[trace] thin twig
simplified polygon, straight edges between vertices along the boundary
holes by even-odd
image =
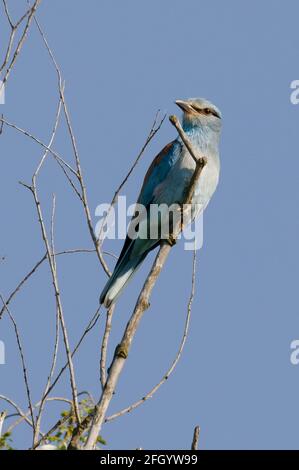
[[[84,339],[91,330],[93,329],[97,322],[100,316],[100,306],[99,306],[96,311],[95,313],[89,321],[86,327],[73,350],[71,354],[72,359],[78,350]],[[53,390],[57,383],[68,366],[68,362],[66,362],[57,375],[53,380],[47,392],[47,395]]]
[[[0,130],[0,134],[1,136],[3,132],[3,128],[4,124],[3,121],[1,121]],[[2,113],[1,118],[2,120],[4,115]]]
[[[6,414],[6,411],[2,411],[4,412],[0,412],[0,439],[2,435],[2,430],[3,426],[6,416],[7,412]]]
[[[200,430],[199,426],[196,426],[194,430],[193,439],[192,441],[191,450],[198,450],[198,446],[199,440]]]
[[[15,288],[8,297],[5,304],[9,305],[9,304],[13,298],[19,291],[26,282],[36,271],[43,263],[47,258],[47,254],[45,254],[33,267],[24,277]],[[95,253],[95,249],[70,249],[68,250],[61,251],[55,253],[56,258],[58,256],[69,254],[84,253]],[[104,251],[103,254],[111,256],[117,259],[116,255],[112,253]],[[2,307],[2,309],[0,309],[0,320],[5,310],[5,307]]]
[[[37,443],[39,435],[39,431],[41,422],[42,414],[47,397],[48,392],[54,372],[57,360],[59,341],[59,310],[60,309],[56,308],[55,333],[55,337],[54,348],[50,372],[48,376],[46,385],[44,390],[42,396],[38,413],[36,421],[36,427],[33,439],[33,446]],[[53,265],[56,273],[56,263],[54,241],[54,225],[56,202],[55,195],[53,195],[53,202],[51,222],[51,252]]]
[[[103,390],[106,382],[106,371],[107,353],[109,338],[111,330],[112,320],[113,315],[115,307],[113,304],[107,311],[106,314],[106,320],[105,329],[103,337],[101,349],[100,368],[100,377]]]
[[[23,134],[34,141],[50,153],[55,159],[58,163],[64,166],[72,173],[77,177],[77,174],[75,170],[53,150],[39,139],[29,132],[21,128],[14,124],[9,122],[3,118],[0,118],[0,121],[5,124],[5,125],[14,129]]]
[[[9,13],[6,0],[2,0],[3,4],[4,4],[4,8],[6,16],[11,27],[12,29],[14,26]]]
[[[61,86],[62,82],[62,76],[61,71],[38,20],[34,18],[36,24],[57,74],[59,91],[63,104],[67,126],[71,141],[76,164],[78,178],[81,190],[81,200],[85,214],[88,228],[100,262],[106,274],[110,277],[111,273],[101,251],[101,239],[96,237],[93,227],[91,217],[88,201],[86,188],[82,172],[80,158],[74,133],[72,128],[71,119],[63,91]],[[134,169],[149,143],[159,130],[166,116],[166,115],[161,119],[160,123],[156,126],[158,114],[157,114],[152,127],[144,145],[128,173],[115,193],[111,203],[114,204],[118,194],[128,179]]]
[[[41,0],[35,0],[35,1],[29,12],[26,24],[22,34],[17,45],[11,61],[7,68],[3,78],[2,83],[0,86],[0,90],[1,92],[2,88],[7,81],[13,67],[14,66],[17,59],[26,39],[28,32],[30,26],[36,10],[41,2]],[[19,25],[22,20],[22,17],[19,23]],[[27,14],[25,14],[26,18]]]
[[[6,401],[8,403],[14,408],[19,416],[22,416],[23,420],[31,427],[33,427],[32,421],[27,417],[26,413],[24,413],[20,407],[11,399],[10,398],[3,395],[0,395],[0,400]],[[30,410],[29,413],[30,415]]]
[[[10,36],[8,42],[6,53],[2,64],[0,68],[0,73],[3,71],[7,64],[8,63],[12,48],[14,40],[15,35],[19,27],[26,17],[30,14],[32,9],[31,7],[20,17],[18,21],[14,25],[13,23],[10,16],[6,2],[6,0],[3,0],[4,7],[5,13],[11,28]],[[2,87],[1,86],[0,93],[2,89]],[[19,50],[18,54],[21,51]]]
[[[63,311],[57,275],[54,263],[53,262],[50,244],[47,235],[40,202],[38,196],[36,182],[39,173],[46,158],[47,154],[44,154],[32,178],[32,186],[29,186],[23,183],[23,185],[29,189],[33,197],[37,212],[41,233],[45,246],[49,265],[51,273],[55,296],[57,308],[59,312],[59,317],[63,336],[63,340],[65,348],[70,376],[70,382],[74,404],[74,410],[77,422],[80,423],[80,413],[78,403],[76,382],[75,378],[75,374],[66,326]]]
[[[80,195],[80,199],[82,203],[85,214],[86,220],[90,235],[95,247],[98,258],[103,268],[107,275],[111,275],[108,267],[99,248],[99,244],[94,231],[87,196],[86,186],[83,178],[80,159],[75,137],[72,127],[71,120],[65,98],[63,86],[62,75],[60,69],[38,20],[34,16],[34,19],[47,51],[50,57],[57,74],[59,92],[63,105],[64,113],[71,142],[76,165],[76,174],[80,187],[81,192]]]
[[[19,418],[15,421],[7,428],[7,432],[12,432],[15,427],[16,427],[26,419],[30,413],[28,410],[26,413],[22,411],[23,415],[19,415],[21,414],[19,412],[12,414],[7,415],[7,419],[15,416],[19,416]],[[68,404],[72,406],[72,400],[64,397],[47,397],[45,402],[51,402],[55,401],[68,403]],[[42,432],[40,432],[40,436],[39,441],[35,444],[34,448],[38,446],[42,440],[45,440],[48,435],[48,431],[46,434]],[[78,397],[83,394],[87,394],[90,398],[92,403],[94,403],[94,402],[90,393],[88,392],[80,392],[79,394],[78,392]],[[33,406],[33,410],[37,408],[41,405],[41,401],[39,401]],[[0,396],[1,400],[2,396]]]
[[[159,109],[156,114],[152,125],[145,142],[139,153],[136,158],[131,167],[122,181],[116,190],[110,203],[109,209],[106,214],[102,221],[101,227],[99,233],[99,244],[101,248],[104,240],[103,237],[103,229],[109,216],[111,210],[115,203],[120,192],[128,180],[138,163],[140,159],[144,153],[147,147],[151,141],[155,136],[160,129],[166,117],[166,114],[161,118],[158,124],[157,124],[160,111]]]
[[[5,302],[6,305],[10,305],[9,304],[13,298],[21,288],[26,282],[35,272],[39,267],[46,259],[47,255],[44,255],[34,266],[19,283],[14,290],[10,294]],[[0,311],[0,319],[1,319],[5,310],[6,310],[4,305]]]
[[[177,130],[182,140],[186,146],[188,150],[189,153],[193,159],[196,165],[197,163],[199,158],[201,158],[194,149],[192,143],[188,137],[185,133],[178,119],[175,115],[170,115],[169,120],[171,123]]]
[[[32,404],[31,398],[31,394],[29,384],[26,365],[24,355],[23,349],[19,332],[16,322],[7,305],[2,295],[3,294],[0,294],[0,298],[2,302],[13,325],[14,330],[21,360],[22,365],[24,382],[26,390],[28,402],[28,405],[30,412],[32,423],[33,430],[35,433],[35,423]]]
[[[69,417],[66,413],[66,415],[61,417],[47,432],[48,433],[43,434],[42,436],[32,449],[36,449],[42,442],[45,442],[54,431],[69,419]],[[79,393],[78,396],[85,394],[88,396],[92,404],[94,404],[94,400],[92,396],[89,392],[85,391]],[[51,398],[47,399],[50,400],[50,399]]]

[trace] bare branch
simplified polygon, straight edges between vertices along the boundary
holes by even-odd
[[[54,348],[51,366],[46,385],[42,396],[38,413],[36,421],[36,427],[33,439],[33,447],[38,441],[39,433],[42,415],[45,403],[46,403],[48,392],[54,372],[57,360],[59,341],[59,309],[57,306],[56,311],[55,336]],[[56,273],[56,263],[54,245],[54,229],[55,207],[56,209],[55,200],[55,194],[53,197],[53,203],[51,223],[51,253],[53,265]]]
[[[3,128],[4,124],[2,120],[3,120],[3,116],[4,116],[2,112],[1,118],[0,133],[1,136],[3,132]]]
[[[13,325],[19,351],[22,365],[24,382],[26,390],[28,402],[28,405],[30,412],[32,423],[33,430],[35,433],[35,423],[32,404],[31,398],[31,394],[28,381],[27,370],[24,355],[23,349],[20,336],[16,322],[8,307],[5,303],[3,296],[0,293],[0,298],[4,306]]]
[[[107,311],[106,314],[106,320],[105,329],[103,337],[101,349],[100,370],[100,376],[103,390],[106,382],[106,369],[107,355],[108,343],[111,330],[112,320],[113,315],[115,307],[113,304]]]
[[[13,298],[19,291],[26,282],[36,271],[43,263],[47,258],[47,254],[45,254],[33,267],[25,276],[11,293],[8,297],[6,301],[6,305],[10,305],[9,304]],[[94,253],[96,249],[69,249],[71,250],[66,250],[55,253],[55,256],[59,256],[68,254],[85,253]],[[5,307],[2,307],[2,309],[0,309],[0,320],[5,310]],[[108,252],[103,253],[112,256],[116,256]]]
[[[106,274],[110,277],[111,273],[101,251],[101,242],[100,237],[97,239],[93,228],[88,201],[86,188],[82,172],[80,158],[74,133],[72,127],[71,120],[69,112],[62,87],[62,75],[58,64],[38,20],[34,18],[36,24],[57,74],[59,91],[63,104],[66,121],[75,159],[77,170],[77,175],[81,190],[81,201],[83,206],[90,235],[94,244],[98,258]],[[152,127],[144,145],[128,173],[116,191],[112,200],[113,205],[120,191],[128,179],[134,169],[149,143],[159,130],[166,116],[166,114],[157,125],[158,112],[157,114]],[[103,222],[102,227],[105,226]]]
[[[78,176],[75,170],[64,160],[54,151],[48,146],[43,143],[43,142],[33,135],[27,131],[9,122],[2,117],[1,119],[0,117],[0,122],[1,122],[7,126],[12,128],[30,138],[42,147],[47,151],[54,157],[58,164],[62,165],[65,167],[72,173],[77,177]]]
[[[11,399],[10,398],[3,395],[0,395],[0,400],[6,401],[8,403],[14,408],[19,416],[21,416],[30,427],[33,427],[33,423],[32,422],[17,404]]]
[[[3,426],[6,416],[6,415],[7,414],[5,410],[4,412],[0,412],[0,439],[2,435],[2,430]]]
[[[10,305],[9,304],[13,298],[21,288],[26,282],[35,272],[38,268],[43,262],[46,258],[46,255],[44,255],[35,265],[29,272],[20,282],[11,294],[10,294],[5,303],[6,305]],[[4,305],[0,311],[0,319],[1,319],[3,314],[6,309]]]
[[[4,6],[4,10],[9,23],[12,29],[14,28],[14,26],[9,13],[6,0],[2,0]]]
[[[27,36],[28,32],[30,26],[35,13],[38,7],[41,2],[41,0],[35,0],[35,1],[29,12],[26,24],[22,34],[18,43],[15,50],[14,54],[10,63],[8,66],[3,78],[0,90],[1,90],[4,85],[7,81],[13,67],[23,46]],[[12,31],[19,26],[19,25],[27,15],[27,13],[25,13],[24,18],[22,16],[21,18],[15,27],[13,27]],[[7,60],[9,56],[10,55],[8,55]]]
[[[62,102],[67,125],[68,132],[70,137],[74,155],[76,164],[76,175],[78,179],[81,191],[80,199],[82,203],[85,214],[86,220],[90,235],[95,247],[98,258],[103,268],[107,275],[111,274],[99,247],[99,243],[94,232],[88,200],[86,188],[82,173],[80,159],[75,137],[72,127],[71,120],[64,94],[64,90],[62,84],[62,75],[60,69],[39,22],[35,17],[34,19],[45,46],[47,50],[57,74],[59,91]]]
[[[200,430],[199,426],[196,426],[194,430],[193,439],[191,447],[191,450],[198,450],[198,444],[199,440]]]
[[[38,197],[36,182],[38,175],[47,156],[48,152],[47,150],[42,157],[32,177],[32,185],[31,187],[23,183],[23,185],[29,189],[33,197],[37,212],[41,233],[45,246],[49,265],[51,273],[55,296],[57,309],[59,314],[59,318],[63,335],[63,339],[67,358],[70,375],[70,382],[73,398],[74,411],[78,423],[80,423],[80,415],[78,403],[76,382],[74,369],[66,325],[65,323],[58,281],[56,270],[55,259],[52,254],[50,244],[48,239],[42,212],[41,204]],[[59,113],[54,126],[50,144],[53,141],[55,136]],[[60,101],[59,103],[59,111],[60,109]]]
[[[128,172],[116,190],[110,204],[110,208],[106,215],[103,219],[100,230],[99,235],[99,241],[100,247],[104,241],[102,236],[103,232],[103,228],[109,216],[111,209],[115,203],[120,192],[128,180],[138,163],[140,159],[144,153],[147,147],[156,134],[160,129],[166,117],[166,114],[161,118],[159,122],[158,121],[160,110],[157,111],[154,121],[149,132],[145,142],[139,153]]]
[[[195,291],[196,265],[196,250],[194,250],[192,272],[192,280],[191,291],[187,307],[187,314],[182,339],[176,356],[171,366],[163,376],[159,383],[157,384],[142,398],[126,408],[106,418],[105,417],[105,422],[109,422],[125,414],[129,413],[144,403],[154,395],[158,390],[166,381],[173,372],[177,365],[181,357],[186,341],[189,329],[191,313],[192,305],[194,299]]]
[[[2,72],[7,65],[11,52],[15,36],[16,33],[19,27],[24,20],[31,12],[32,8],[30,7],[19,19],[15,25],[13,23],[10,16],[7,5],[6,0],[1,0],[3,1],[5,13],[11,28],[11,30],[7,48],[5,56],[2,64],[0,68],[0,73]],[[0,91],[2,90],[2,86],[1,85]],[[21,51],[19,50],[18,54]]]
[[[67,414],[66,416],[62,416],[51,428],[47,433],[42,435],[42,436],[32,449],[36,449],[41,443],[46,441],[49,437],[55,430],[69,419],[69,417]],[[94,400],[91,394],[87,391],[83,391],[78,394],[78,396],[85,394],[89,397],[90,401],[94,404]],[[51,400],[51,398],[46,399],[49,400]],[[70,404],[72,403],[70,400]]]
[[[71,354],[72,359],[74,355],[75,355],[87,334],[93,329],[97,322],[100,316],[100,305],[88,323],[83,333],[79,339],[76,345]],[[62,367],[50,386],[47,393],[48,394],[53,390],[57,383],[68,366],[68,362],[67,361],[63,367]]]
[[[171,123],[177,130],[182,140],[186,146],[188,150],[189,153],[193,159],[196,164],[197,164],[197,162],[200,157],[194,149],[190,140],[183,130],[183,129],[178,119],[175,115],[172,115],[168,118]]]

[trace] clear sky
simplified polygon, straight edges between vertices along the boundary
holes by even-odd
[[[299,4],[296,0],[280,1],[196,0],[100,1],[43,0],[38,15],[66,80],[66,93],[78,142],[92,213],[100,202],[108,202],[142,146],[157,109],[170,113],[179,112],[173,103],[175,99],[202,96],[212,100],[223,112],[220,185],[204,217],[204,245],[199,255],[198,272],[190,333],[183,356],[174,374],[153,398],[132,413],[104,426],[102,434],[111,449],[161,449],[190,448],[194,425],[201,426],[200,447],[205,449],[276,448],[299,448],[298,423],[299,368],[290,363],[290,342],[299,338],[298,303],[298,234],[299,172],[298,129],[299,107],[290,103],[290,82],[299,78],[298,65],[299,32],[298,27]],[[109,411],[114,412],[142,397],[159,380],[174,358],[182,333],[190,287],[192,254],[178,245],[173,249],[152,296],[151,307],[144,316]],[[0,255],[7,257],[0,265],[0,292],[6,295],[44,252],[32,199],[18,181],[29,181],[42,151],[37,146],[8,128],[0,138],[1,179],[0,190]],[[47,141],[52,128],[57,102],[56,77],[37,31],[33,27],[8,83],[5,104],[0,107],[6,118]],[[53,343],[55,309],[48,270],[45,264],[10,306],[22,333],[34,401],[38,401],[46,380]],[[105,279],[95,255],[77,255],[57,261],[66,319],[73,345],[96,306]],[[56,249],[92,247],[82,211],[56,165],[49,158],[41,177],[41,198],[48,217],[53,191],[57,198]],[[26,398],[15,340],[10,323],[5,317],[1,322],[0,338],[6,345],[6,365],[0,365],[0,392],[9,396],[25,409]],[[75,359],[79,390],[89,390],[97,398],[99,394],[99,339],[104,323],[103,317]],[[109,353],[110,357],[133,308],[135,300],[153,258],[149,258],[117,304]],[[134,203],[147,167],[158,151],[177,134],[167,120],[146,152],[123,193]],[[58,133],[55,148],[69,162],[73,156],[63,125]],[[24,426],[15,434],[15,445],[21,448],[29,444],[28,428]],[[43,430],[55,421],[61,407],[49,403]],[[52,394],[70,396],[67,375]],[[9,0],[13,15],[23,10],[27,1]],[[4,17],[0,14],[1,58],[4,50]],[[117,240],[106,245],[117,253],[121,245]]]

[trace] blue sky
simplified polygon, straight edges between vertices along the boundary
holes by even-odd
[[[175,372],[154,398],[132,413],[104,426],[102,433],[111,449],[189,448],[196,423],[201,427],[200,447],[205,449],[274,448],[298,448],[298,407],[299,369],[290,364],[290,342],[299,336],[298,311],[298,171],[298,107],[290,103],[290,83],[298,77],[298,2],[217,0],[109,1],[44,0],[37,14],[66,79],[66,93],[80,152],[92,213],[98,204],[109,201],[143,144],[157,109],[170,113],[178,112],[173,100],[201,95],[215,102],[223,114],[220,185],[204,217],[204,245],[198,260],[198,273],[190,333],[183,356]],[[174,358],[182,333],[190,287],[192,254],[179,244],[173,249],[152,295],[151,306],[143,318],[109,412],[114,412],[142,397],[159,380]],[[41,154],[41,148],[12,130],[6,128],[0,139],[1,177],[0,194],[1,232],[0,255],[6,258],[0,265],[0,292],[6,295],[44,252],[32,200],[18,181],[29,181]],[[38,33],[33,27],[6,88],[6,103],[0,110],[6,118],[47,141],[53,124],[57,102],[56,77]],[[47,376],[54,329],[54,302],[46,264],[10,305],[22,333],[34,401],[38,400]],[[95,308],[105,277],[94,255],[75,255],[58,261],[66,320],[73,345]],[[57,199],[56,249],[92,247],[82,211],[56,165],[49,158],[40,179],[43,207],[49,217],[53,192]],[[9,395],[25,409],[26,401],[19,359],[11,326],[6,318],[1,321],[0,338],[6,345],[6,365],[0,365],[0,393]],[[99,340],[104,324],[103,317],[75,360],[79,388],[99,395]],[[133,307],[135,300],[153,258],[149,259],[119,300],[114,318],[109,354],[110,359]],[[168,120],[147,150],[123,192],[131,203],[135,201],[145,172],[152,159],[164,145],[176,136]],[[54,148],[70,162],[73,154],[65,129],[61,125]],[[24,426],[15,433],[15,445],[21,449],[30,443],[28,429]],[[44,430],[54,422],[61,407],[49,403],[43,426]],[[9,0],[11,11],[16,17],[26,6],[26,1]],[[68,377],[58,385],[55,395],[70,395]],[[116,253],[122,243],[115,241],[106,245]],[[1,37],[8,33],[1,14]],[[1,39],[1,57],[6,43]]]

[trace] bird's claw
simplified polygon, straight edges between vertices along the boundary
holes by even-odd
[[[124,344],[120,343],[116,348],[115,352],[115,356],[120,357],[124,359],[126,359],[128,355],[128,351],[127,347]]]
[[[174,236],[172,235],[170,235],[167,241],[168,241],[169,244],[172,248],[177,242]]]

